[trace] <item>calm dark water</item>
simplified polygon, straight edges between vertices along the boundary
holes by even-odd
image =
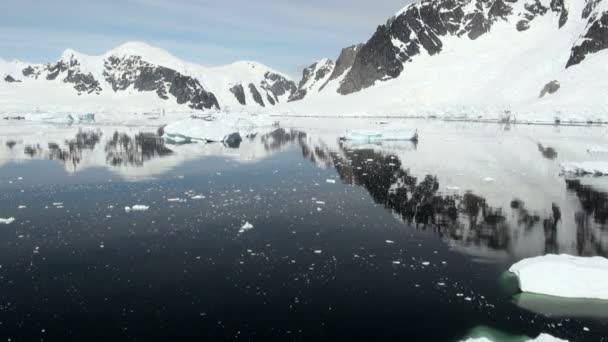
[[[2,142],[4,162],[0,167],[0,218],[15,217],[14,223],[0,226],[0,341],[226,341],[458,341],[475,328],[486,327],[511,335],[535,337],[542,332],[574,341],[608,341],[608,304],[601,302],[582,302],[518,296],[505,285],[503,274],[513,262],[528,256],[555,253],[607,256],[608,194],[600,189],[602,180],[566,179],[556,173],[526,185],[535,171],[531,165],[507,180],[477,180],[477,185],[452,186],[468,176],[467,167],[478,169],[485,163],[476,159],[449,161],[468,165],[460,173],[428,164],[418,169],[427,144],[437,147],[442,138],[432,137],[417,144],[355,146],[338,142],[337,135],[322,136],[300,130],[279,130],[259,134],[236,148],[206,145],[166,146],[152,134],[116,129],[101,131],[66,128],[47,138],[6,137]],[[532,144],[526,156],[551,168],[559,151]],[[139,204],[149,206],[147,211],[127,211],[123,208]],[[534,187],[529,199],[516,189]],[[518,168],[500,159],[497,168]],[[241,229],[247,221],[253,229]]]

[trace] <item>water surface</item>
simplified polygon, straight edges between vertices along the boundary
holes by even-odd
[[[503,277],[510,264],[527,257],[553,253],[608,256],[608,178],[569,179],[559,174],[560,161],[602,160],[608,156],[590,155],[585,148],[608,143],[600,129],[537,127],[430,123],[418,122],[422,137],[418,144],[399,142],[355,144],[338,141],[339,130],[304,121],[283,128],[262,131],[234,147],[217,144],[167,145],[155,135],[156,128],[93,126],[42,126],[26,130],[16,126],[0,135],[0,218],[15,217],[15,223],[0,226],[0,335],[12,341],[192,340],[285,341],[362,340],[455,341],[482,327],[510,335],[535,337],[542,332],[575,341],[603,341],[608,335],[607,303],[568,301],[515,294]],[[125,207],[148,205],[149,211],[126,211]],[[249,222],[253,229],[242,229]]]

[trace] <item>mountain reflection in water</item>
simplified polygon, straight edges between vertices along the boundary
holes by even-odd
[[[410,169],[418,166],[415,161],[409,166],[402,156],[404,152],[417,154],[417,145],[409,142],[393,142],[361,145],[339,141],[336,135],[320,136],[297,130],[280,128],[247,136],[236,150],[242,152],[241,159],[251,161],[248,152],[258,161],[276,152],[292,148],[299,149],[303,158],[321,167],[334,168],[343,182],[366,190],[375,202],[394,212],[407,225],[436,234],[456,249],[482,257],[516,259],[546,253],[567,253],[588,256],[598,255],[607,256],[608,243],[600,238],[605,235],[608,219],[608,194],[576,180],[564,180],[564,192],[573,198],[572,202],[546,204],[545,211],[527,209],[525,199],[509,198],[506,207],[496,207],[480,193],[482,189],[474,187],[465,191],[440,191],[447,186],[440,184],[438,175],[414,176]],[[62,161],[76,171],[83,158],[83,153],[92,151],[99,154],[98,158],[89,157],[88,164],[103,164],[116,168],[134,167],[145,169],[145,162],[167,156],[165,163],[174,166],[194,158],[213,156],[228,156],[223,146],[200,144],[166,147],[164,141],[155,133],[125,133],[117,130],[105,136],[99,130],[80,130],[73,139],[66,139],[63,145],[47,141],[48,149],[43,142],[24,146],[24,154],[32,158],[43,158]],[[552,160],[558,157],[555,149],[538,144],[541,159]],[[510,196],[506,189],[499,189],[503,197]],[[16,143],[11,141],[5,148],[14,149]],[[187,152],[179,157],[184,148]],[[468,163],[464,160],[453,163]],[[102,138],[108,139],[101,145]]]
[[[133,137],[124,133],[115,132],[112,137],[107,143],[105,147],[106,157],[108,164],[115,166],[135,166],[139,167],[144,165],[144,162],[152,159],[170,155],[174,152],[166,147],[162,138],[154,133],[139,133]]]

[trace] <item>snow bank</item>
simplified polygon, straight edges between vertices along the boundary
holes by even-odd
[[[608,259],[601,257],[577,257],[566,255],[548,255],[544,256],[526,259],[515,264],[508,270],[517,276],[519,280],[519,286],[522,292],[534,293],[559,297],[597,299],[608,300]]]
[[[589,175],[594,175],[599,176],[608,175],[608,162],[602,161],[586,161],[584,162],[578,162],[562,163],[560,166],[563,174],[569,174],[578,176]]]

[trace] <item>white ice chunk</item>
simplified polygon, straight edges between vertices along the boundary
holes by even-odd
[[[149,206],[143,205],[135,205],[131,207],[125,207],[125,212],[138,211],[145,211],[149,210]]]
[[[0,218],[0,224],[5,224],[7,225],[12,223],[16,220],[15,219],[14,217],[9,217],[11,218]]]
[[[515,264],[508,270],[518,277],[521,291],[526,292],[560,297],[571,298],[597,299],[608,300],[608,259],[601,257],[576,257],[568,255],[548,255],[544,256],[526,259]]]
[[[246,231],[253,229],[254,227],[251,223],[247,222],[240,228],[239,233],[244,233]]]

